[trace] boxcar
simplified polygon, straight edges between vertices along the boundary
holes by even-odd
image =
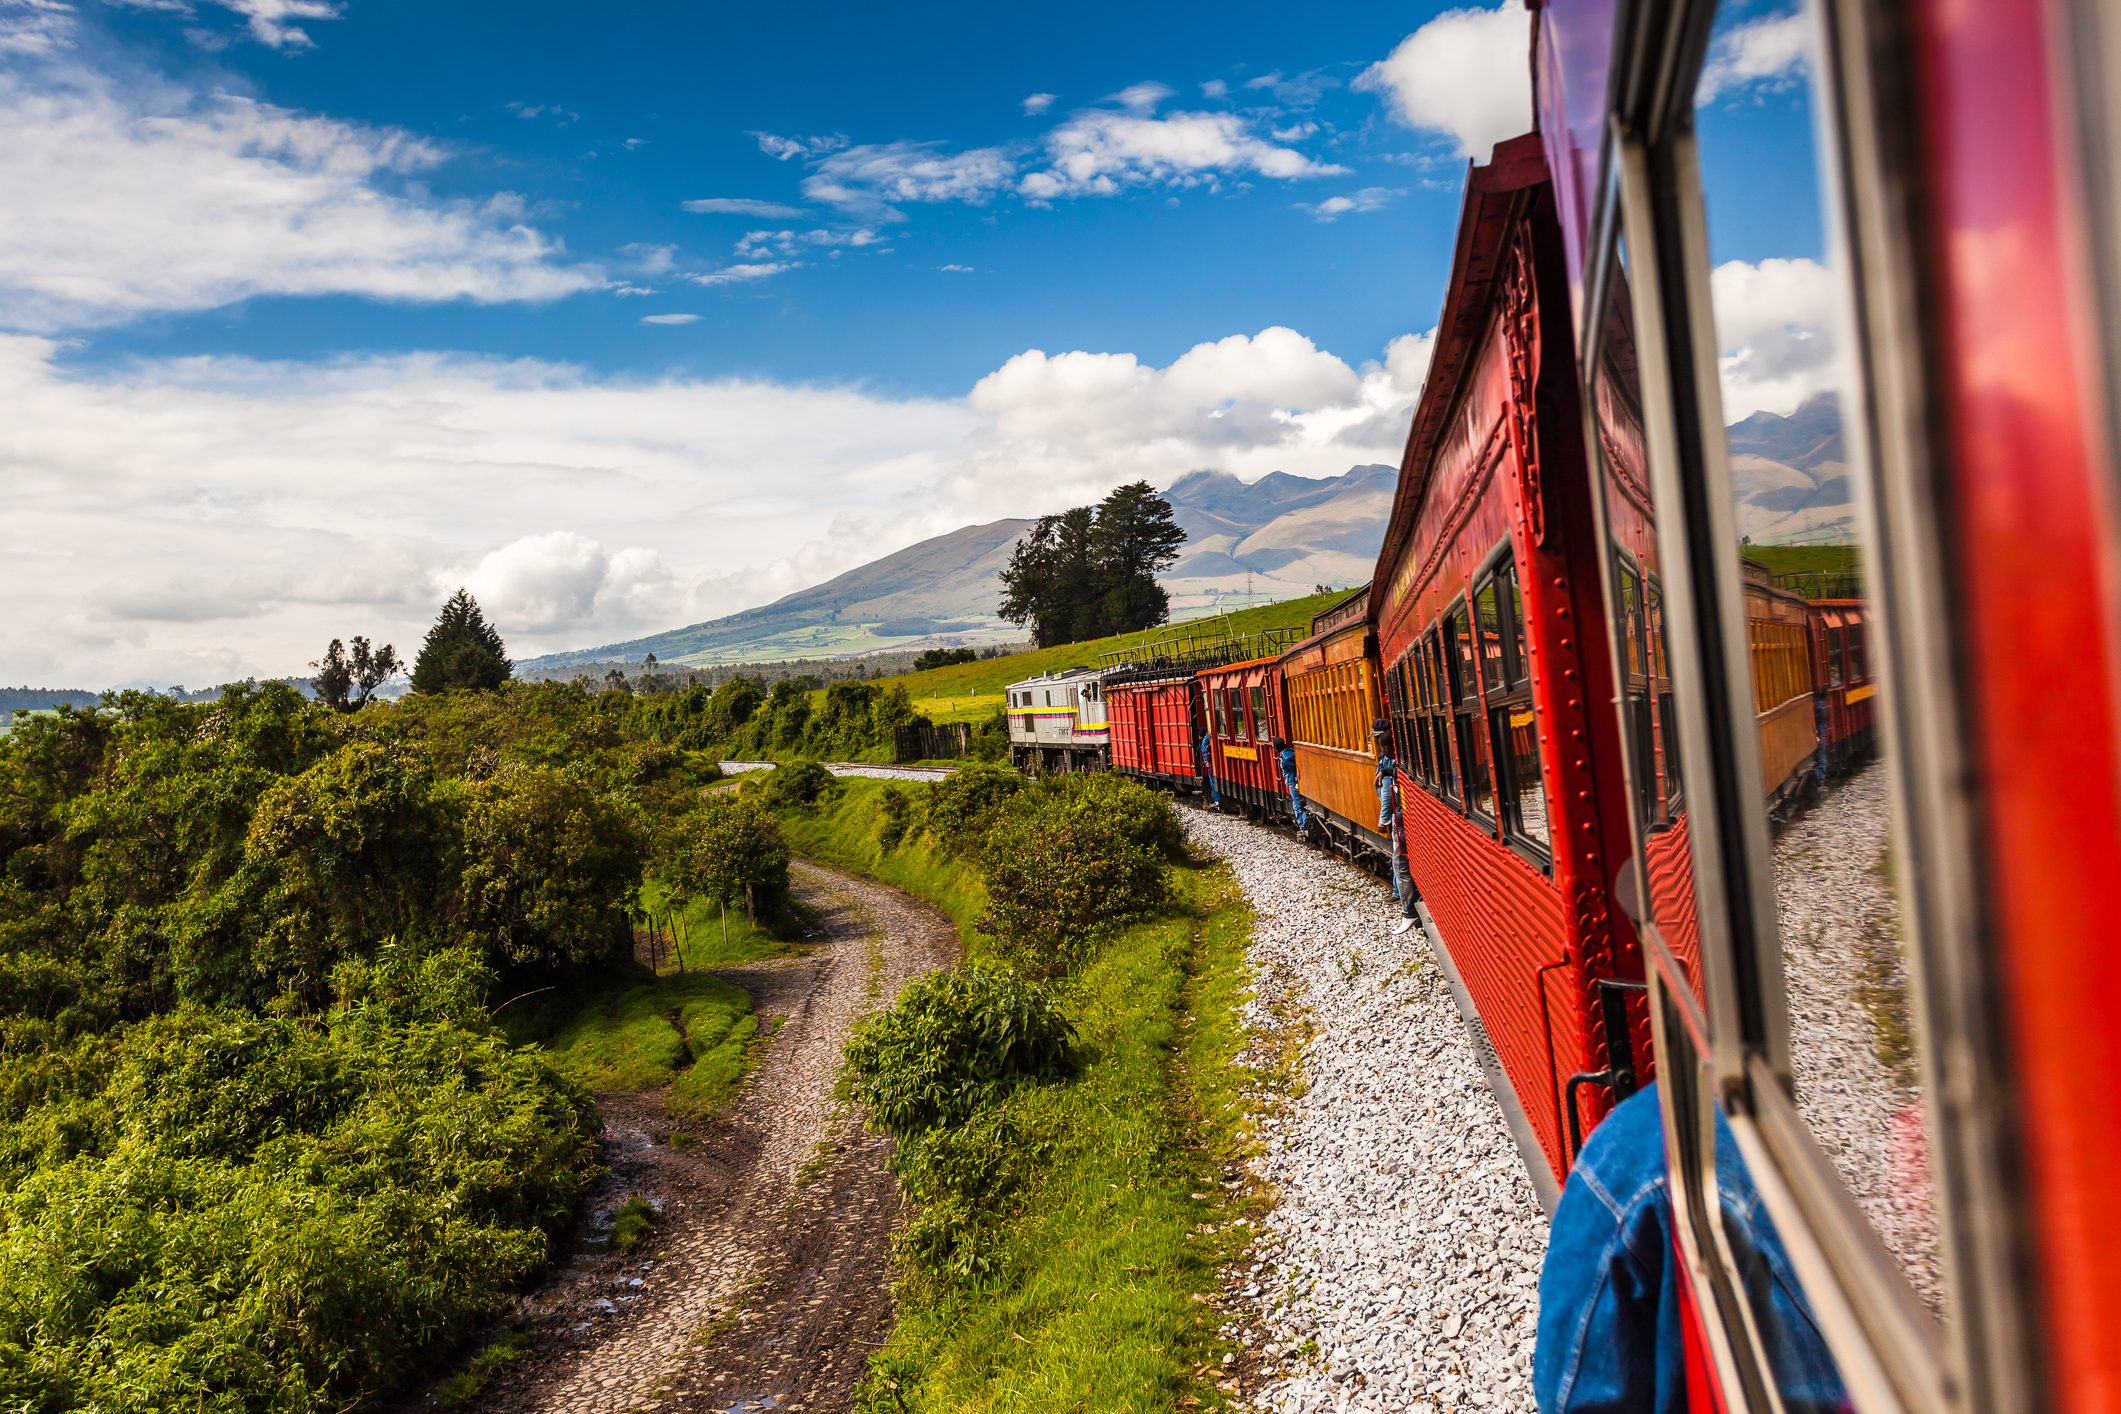
[[[1640,976],[1631,931],[1617,926],[1607,889],[1606,841],[1627,827],[1611,714],[1591,708],[1614,700],[1610,659],[1583,638],[1603,617],[1596,529],[1586,480],[1566,288],[1544,155],[1533,136],[1499,143],[1489,164],[1472,168],[1435,352],[1407,443],[1394,507],[1373,581],[1370,612],[1384,673],[1408,863],[1445,957],[1484,1020],[1509,1085],[1503,1100],[1539,1151],[1532,1161],[1558,1181],[1572,1162],[1578,1134],[1607,1110],[1610,1093],[1581,1080],[1631,1075],[1639,1045],[1610,985]]]
[[[1260,657],[1203,670],[1195,676],[1210,746],[1208,763],[1220,805],[1265,818],[1288,813],[1288,804],[1272,740],[1285,735],[1280,677],[1276,659]]]
[[[1112,768],[1174,790],[1196,792],[1202,789],[1203,769],[1199,748],[1202,731],[1197,689],[1192,673],[1164,668],[1110,671],[1102,682],[1110,729]]]
[[[1072,669],[1024,680],[1007,687],[1006,700],[1012,763],[1020,770],[1040,774],[1100,769],[1106,764],[1110,734],[1099,672],[1091,669]]]
[[[1368,585],[1313,618],[1311,635],[1290,649],[1280,660],[1288,738],[1297,759],[1298,788],[1308,813],[1331,845],[1352,857],[1383,856],[1390,846],[1379,817],[1373,723],[1383,715],[1373,664],[1374,635],[1368,620]]]

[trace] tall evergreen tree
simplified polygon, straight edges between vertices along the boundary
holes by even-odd
[[[475,599],[461,587],[443,606],[416,659],[411,680],[414,692],[438,693],[456,689],[493,689],[512,677],[512,666],[498,632],[486,621]]]
[[[1144,480],[1114,489],[1098,507],[1090,552],[1101,591],[1097,612],[1100,633],[1130,632],[1163,623],[1168,616],[1168,595],[1157,582],[1158,575],[1174,565],[1186,540],[1186,532],[1175,524],[1171,506]]]
[[[1060,626],[1047,618],[1056,561],[1055,537],[1059,516],[1045,516],[1014,546],[1008,564],[998,573],[1003,592],[997,614],[1006,621],[1030,627],[1035,645],[1042,648],[1056,645]]]

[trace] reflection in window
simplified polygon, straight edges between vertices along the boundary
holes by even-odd
[[[1732,522],[1740,541],[1729,547],[1743,587],[1761,777],[1756,807],[1766,813],[1797,1109],[1914,1289],[1940,1314],[1946,1307],[1928,1170],[1905,924],[1895,899],[1889,782],[1883,765],[1843,748],[1854,733],[1868,733],[1880,704],[1869,693],[1850,703],[1847,624],[1861,617],[1875,533],[1853,488],[1863,443],[1844,422],[1862,406],[1847,359],[1844,253],[1832,241],[1821,194],[1831,188],[1814,139],[1816,17],[1787,3],[1722,7],[1694,101]],[[1741,63],[1770,31],[1787,39],[1783,64]],[[1764,150],[1800,159],[1760,162]]]
[[[1465,605],[1461,602],[1446,617],[1444,625],[1452,695],[1451,708],[1456,724],[1467,809],[1481,823],[1491,823],[1496,813],[1487,725],[1481,709],[1479,665]]]
[[[1487,718],[1490,739],[1495,743],[1502,830],[1506,839],[1528,849],[1542,865],[1551,859],[1551,836],[1541,772],[1538,727],[1533,703],[1522,603],[1513,561],[1507,555],[1476,588],[1475,605],[1484,645],[1492,641],[1492,651],[1483,650],[1494,671],[1489,684]]]

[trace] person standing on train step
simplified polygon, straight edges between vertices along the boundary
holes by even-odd
[[[1412,928],[1417,917],[1416,907],[1418,900],[1406,861],[1405,847],[1397,800],[1396,763],[1390,753],[1390,735],[1387,723],[1380,719],[1373,724],[1373,741],[1376,747],[1376,784],[1381,824],[1386,830],[1390,842],[1394,898],[1400,904],[1401,918],[1392,930],[1395,935],[1403,935]]]
[[[1212,805],[1219,809],[1219,794],[1213,769],[1212,734],[1204,731],[1199,744],[1199,750],[1205,791]]]
[[[1284,739],[1276,738],[1273,743],[1290,802],[1294,824],[1299,836],[1307,832],[1307,816],[1299,793],[1296,756],[1290,743]]]

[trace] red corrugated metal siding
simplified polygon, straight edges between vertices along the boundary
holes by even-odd
[[[1566,1135],[1557,1098],[1562,1080],[1585,1066],[1574,976],[1564,978],[1557,990],[1570,1001],[1550,1004],[1540,978],[1540,968],[1569,962],[1568,928],[1562,899],[1549,880],[1403,773],[1400,778],[1410,870],[1492,1041],[1557,1179],[1567,1174]]]
[[[1644,848],[1652,917],[1658,921],[1660,935],[1676,960],[1681,964],[1698,1000],[1706,1007],[1706,999],[1701,977],[1699,929],[1691,860],[1690,817],[1682,813],[1670,827],[1651,834]]]

